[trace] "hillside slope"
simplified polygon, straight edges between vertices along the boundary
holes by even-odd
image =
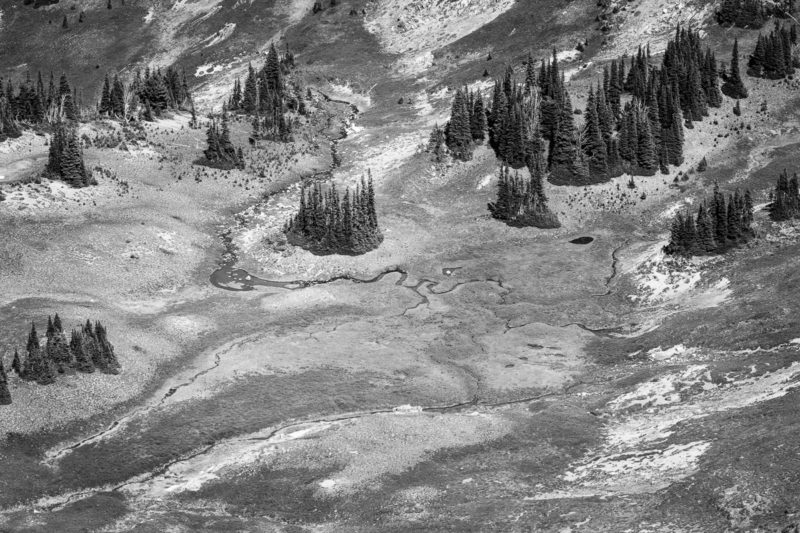
[[[656,63],[678,24],[697,28],[721,61],[729,61],[733,39],[749,52],[759,32],[716,26],[710,2],[637,0],[601,9],[593,2],[478,0],[339,0],[314,14],[309,0],[122,0],[62,2],[50,6],[2,5],[0,70],[18,80],[27,70],[66,71],[91,101],[106,73],[173,64],[187,71],[201,115],[223,107],[235,79],[261,63],[272,42],[295,53],[294,81],[303,88],[309,113],[295,122],[291,142],[254,141],[249,117],[231,119],[231,142],[244,148],[245,169],[221,170],[195,165],[206,145],[205,128],[191,129],[189,114],[177,112],[145,124],[135,139],[113,120],[92,120],[79,128],[93,142],[83,153],[99,186],[77,189],[38,176],[47,161],[49,137],[31,132],[0,144],[0,226],[0,356],[7,369],[15,348],[23,348],[32,320],[40,328],[56,312],[70,328],[90,317],[105,323],[123,369],[121,374],[63,374],[50,386],[8,377],[13,404],[0,406],[0,531],[279,531],[283,532],[462,531],[622,532],[795,531],[800,525],[800,465],[797,460],[800,342],[797,223],[772,223],[765,208],[779,171],[795,167],[800,128],[797,80],[744,79],[750,94],[735,117],[730,97],[685,133],[685,161],[653,176],[621,176],[587,187],[545,186],[560,229],[514,228],[490,217],[486,204],[496,199],[499,162],[489,146],[479,145],[470,161],[436,163],[425,149],[433,126],[447,122],[457,86],[488,92],[509,64],[522,80],[524,58],[559,56],[574,108],[580,109],[609,61],[649,43]],[[319,256],[287,242],[283,229],[309,182],[354,186],[369,173],[373,179],[383,243],[367,254]],[[722,256],[682,259],[664,255],[672,215],[707,198],[715,182],[725,191],[749,187],[756,203],[754,240]],[[119,134],[125,143],[99,142]]]

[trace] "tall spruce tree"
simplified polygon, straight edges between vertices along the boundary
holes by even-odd
[[[470,113],[467,101],[466,96],[462,90],[458,88],[453,103],[451,113],[451,119],[449,123],[446,127],[446,143],[454,159],[465,161],[471,160],[473,147],[472,136],[472,131],[470,123]]]
[[[8,405],[12,404],[12,400],[10,392],[8,388],[8,380],[2,356],[0,356],[0,405]]]
[[[748,92],[740,76],[739,65],[738,39],[735,39],[732,54],[731,66],[726,78],[725,82],[722,87],[722,92],[731,98],[736,99],[742,99],[748,97]]]

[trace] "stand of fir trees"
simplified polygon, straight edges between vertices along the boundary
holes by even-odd
[[[263,67],[257,71],[250,65],[244,85],[237,78],[227,105],[229,111],[253,116],[253,132],[252,136],[254,140],[265,139],[286,142],[291,140],[291,123],[285,115],[289,110],[305,113],[302,91],[297,91],[296,95],[287,89],[285,78],[294,66],[294,56],[288,49],[282,57],[272,43]]]
[[[517,172],[512,175],[508,166],[501,168],[498,177],[498,193],[496,202],[488,204],[489,211],[494,218],[505,221],[508,225],[518,227],[535,227],[545,229],[559,228],[561,225],[556,214],[551,211],[548,206],[543,184],[543,172],[530,169],[530,177],[526,179],[519,176]]]
[[[98,184],[85,168],[82,148],[75,128],[69,124],[62,122],[55,125],[50,141],[48,161],[45,172],[49,178],[60,180],[76,188]]]
[[[778,178],[773,196],[773,200],[769,207],[770,218],[775,221],[781,221],[800,218],[800,192],[798,189],[798,177],[796,173],[790,178],[785,168]]]
[[[789,28],[777,23],[775,28],[766,36],[759,34],[756,46],[748,61],[748,75],[756,77],[763,77],[769,79],[777,79],[793,76],[797,61],[793,54],[793,49],[798,39],[796,24],[792,24]]]
[[[361,182],[352,193],[349,187],[341,198],[334,184],[325,192],[319,182],[301,192],[299,211],[285,226],[284,231],[290,243],[308,250],[317,255],[339,254],[344,255],[360,255],[377,248],[383,240],[383,236],[378,225],[373,182],[371,177],[366,181],[362,178]]]
[[[121,367],[115,355],[113,345],[109,342],[106,329],[98,322],[92,324],[89,320],[81,327],[72,330],[69,341],[64,331],[60,317],[57,313],[54,318],[49,317],[45,336],[42,340],[32,322],[26,345],[26,357],[21,357],[18,350],[15,351],[11,366],[11,370],[24,380],[46,385],[54,383],[57,375],[77,372],[92,373],[96,370],[109,374],[119,374]],[[11,404],[11,398],[7,388],[7,374],[4,367],[4,363],[0,360],[0,405]]]
[[[483,140],[485,123],[490,145],[502,163],[514,169],[526,167],[533,156],[542,156],[547,163],[550,182],[559,185],[587,185],[603,182],[624,173],[649,176],[683,162],[683,128],[707,116],[709,107],[720,107],[722,102],[716,58],[711,50],[701,46],[699,34],[695,31],[678,28],[673,39],[669,42],[660,68],[652,64],[649,49],[640,48],[628,63],[625,57],[613,61],[605,68],[602,81],[590,90],[582,124],[576,124],[571,100],[554,50],[552,60],[542,61],[538,72],[531,57],[527,59],[524,81],[517,82],[513,69],[508,68],[503,78],[496,80],[490,106],[485,106],[481,95],[460,88],[454,98],[450,121],[444,129],[445,145],[456,160],[469,160],[475,145]],[[430,152],[441,146],[438,128],[432,134]],[[627,93],[631,96],[624,105],[622,95]]]
[[[220,125],[216,118],[212,118],[207,131],[207,147],[204,151],[204,157],[197,161],[196,164],[227,170],[236,168],[245,169],[245,163],[243,153],[241,147],[236,148],[230,140],[229,122],[227,113],[223,112]]]
[[[717,21],[724,26],[735,26],[743,28],[756,29],[761,28],[770,17],[788,18],[794,11],[796,0],[723,0],[717,12]]]
[[[671,224],[670,243],[664,248],[665,253],[687,257],[699,255],[721,254],[750,240],[754,235],[751,225],[753,220],[753,205],[749,189],[743,194],[737,189],[735,193],[726,196],[719,191],[719,186],[715,185],[711,200],[702,202],[695,213],[678,213]]]
[[[77,120],[79,116],[79,99],[78,92],[72,89],[65,75],[62,75],[57,86],[51,72],[49,83],[45,86],[41,73],[37,74],[35,83],[28,72],[24,81],[16,88],[11,80],[4,81],[0,79],[0,142],[10,138],[18,138],[21,134],[21,130],[26,127],[32,127],[59,122],[66,120]]]
[[[170,65],[163,74],[160,68],[152,70],[147,66],[143,76],[141,71],[137,70],[132,81],[126,86],[117,75],[111,80],[106,76],[97,107],[98,112],[105,116],[125,119],[130,115],[141,112],[144,119],[150,121],[169,110],[189,109],[193,107],[191,94],[184,71],[180,72]]]

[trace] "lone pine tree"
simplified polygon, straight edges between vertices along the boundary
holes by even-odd
[[[11,367],[16,374],[21,377],[23,369],[22,363],[19,354],[18,349],[15,348],[14,354]]]
[[[4,366],[4,362],[2,356],[0,356],[0,405],[8,405],[12,404],[12,400],[10,392],[8,388],[8,380],[6,371]]]
[[[748,92],[742,81],[740,73],[739,64],[738,39],[735,39],[734,42],[730,70],[726,76],[725,82],[722,87],[722,92],[731,98],[736,99],[742,99],[748,97]]]

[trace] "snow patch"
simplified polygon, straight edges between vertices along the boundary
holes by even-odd
[[[622,394],[607,404],[610,419],[607,425],[605,442],[599,449],[591,450],[562,476],[563,481],[574,485],[574,489],[538,494],[525,499],[550,499],[558,497],[576,497],[580,495],[606,495],[649,492],[662,489],[696,471],[699,459],[710,447],[710,442],[667,443],[663,441],[674,434],[673,427],[722,412],[743,408],[783,396],[800,386],[800,362],[795,362],[791,366],[760,376],[749,374],[739,380],[728,378],[720,382],[713,380],[707,365],[692,365],[679,372],[671,373],[652,381],[642,383],[632,391]]]
[[[149,24],[153,21],[155,14],[155,10],[152,6],[148,8],[148,12],[146,14],[143,18],[145,24]]]
[[[645,450],[637,452],[614,454],[602,457],[588,464],[580,466],[564,475],[563,479],[568,482],[581,482],[585,486],[595,484],[601,478],[613,478],[616,486],[631,485],[639,485],[643,482],[650,484],[653,491],[668,486],[670,482],[683,477],[696,470],[699,459],[711,445],[708,441],[697,441],[692,443],[671,445],[662,450]]]
[[[712,382],[710,374],[701,366],[690,367],[683,373],[670,375],[663,378],[673,382],[675,390],[684,394],[693,391],[694,395],[685,400],[658,405],[654,404],[649,408],[631,415],[609,428],[607,439],[609,446],[620,448],[633,448],[643,443],[653,442],[669,437],[672,433],[671,429],[678,423],[702,418],[720,412],[741,408],[783,396],[800,385],[800,363],[796,362],[790,366],[772,373],[747,378],[722,384]],[[644,383],[635,391],[622,396],[611,402],[609,406],[625,405],[626,399],[641,398],[640,405],[647,405],[646,397],[654,402],[658,401],[658,389]],[[662,390],[669,386],[664,382]]]
[[[477,190],[481,190],[487,187],[491,182],[495,176],[492,174],[488,174],[487,176],[483,177],[479,183],[476,188]]]
[[[198,66],[195,73],[195,77],[202,77],[219,72],[226,68],[222,65],[215,65],[212,63]]]

